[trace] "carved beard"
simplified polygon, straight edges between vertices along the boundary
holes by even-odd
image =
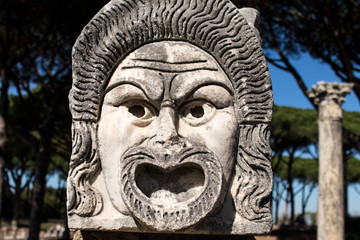
[[[221,164],[213,153],[205,147],[196,147],[184,148],[179,152],[171,156],[164,154],[157,154],[149,148],[141,147],[132,148],[125,152],[121,160],[120,184],[121,188],[121,195],[125,204],[134,217],[145,227],[162,231],[172,231],[181,230],[191,226],[199,222],[211,213],[222,199],[222,189],[223,177]]]

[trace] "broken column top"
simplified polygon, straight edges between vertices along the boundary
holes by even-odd
[[[321,81],[316,85],[313,85],[311,89],[308,91],[308,95],[310,99],[314,99],[313,100],[316,105],[325,104],[335,104],[342,105],[345,101],[345,96],[350,93],[351,89],[352,89],[353,85],[352,83],[338,83],[336,82],[332,83]]]

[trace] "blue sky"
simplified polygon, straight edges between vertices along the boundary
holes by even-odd
[[[272,79],[274,98],[275,104],[282,106],[288,106],[306,109],[312,109],[312,106],[300,90],[293,76],[269,64],[269,69]],[[341,82],[333,72],[329,66],[317,60],[313,59],[308,55],[304,54],[298,60],[292,60],[293,64],[304,80],[309,89],[319,81],[336,82]],[[354,216],[360,216],[360,196],[352,187],[348,187],[348,201],[349,213]],[[347,111],[360,111],[360,105],[353,91],[346,97],[346,101],[343,105],[343,109]],[[316,188],[312,194],[312,195],[307,206],[307,211],[316,212],[317,206],[317,199],[318,193]],[[301,203],[300,194],[296,197],[295,204],[295,213],[301,213]],[[281,216],[284,209],[284,202],[281,203],[279,215]]]
[[[302,93],[292,75],[281,70],[269,64],[269,68],[272,80],[275,104],[283,106],[290,106],[300,108],[312,109],[312,106]],[[298,59],[291,61],[304,80],[309,89],[312,85],[316,85],[318,81],[335,82],[341,82],[328,65],[324,64],[317,60],[313,59],[309,55],[305,54]],[[343,105],[343,109],[347,111],[360,111],[359,101],[357,99],[353,91],[346,97],[346,101]]]

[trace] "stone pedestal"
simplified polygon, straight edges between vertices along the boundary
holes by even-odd
[[[317,104],[319,109],[319,117],[318,121],[319,127],[319,193],[317,219],[318,226],[317,239],[336,240],[344,239],[344,206],[343,161],[342,138],[342,110],[341,105],[345,100],[345,96],[350,92],[352,85],[348,84],[330,83],[320,82],[309,91],[309,97],[314,99],[315,104]]]
[[[74,236],[74,240],[100,240],[104,239],[109,240],[119,240],[117,239],[126,240],[185,240],[255,240],[255,238],[251,236],[222,235],[210,235],[188,234],[169,234],[147,233],[141,233],[119,232],[92,231],[77,231]]]

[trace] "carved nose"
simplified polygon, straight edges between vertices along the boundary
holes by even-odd
[[[159,115],[159,119],[160,123],[159,124],[159,128],[155,138],[155,142],[158,143],[163,144],[169,142],[177,141],[179,137],[178,134],[177,129],[177,125],[175,113],[175,109],[171,107],[164,107],[160,110]]]

